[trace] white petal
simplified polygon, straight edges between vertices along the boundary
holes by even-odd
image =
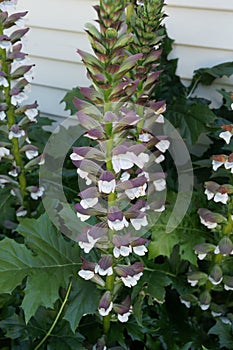
[[[133,276],[129,276],[125,277],[121,277],[122,281],[123,281],[124,285],[130,288],[133,286],[135,286],[137,284],[137,280],[133,277],[135,276],[131,277]]]
[[[83,222],[89,219],[90,217],[90,215],[85,215],[78,212],[77,213],[77,217]]]
[[[214,201],[216,202],[220,202],[224,204],[226,204],[228,200],[228,194],[226,193],[222,194],[218,192],[217,192],[214,197]]]
[[[214,196],[215,194],[209,190],[207,188],[204,193],[207,195],[207,199],[210,200],[213,198],[214,198]]]
[[[229,144],[232,136],[232,133],[228,131],[224,131],[226,132],[221,132],[219,135],[220,138],[224,139],[227,144]]]
[[[131,223],[135,229],[135,230],[139,230],[142,228],[140,227],[147,226],[148,224],[147,217],[145,216],[142,218],[140,218],[130,219]]]
[[[86,280],[89,280],[94,277],[94,272],[89,270],[80,270],[78,273],[78,275],[82,278]]]
[[[82,241],[78,242],[78,243],[80,247],[80,248],[84,250],[84,252],[88,254],[91,250],[92,248],[93,250],[94,244],[87,242],[80,242]]]
[[[162,153],[166,152],[166,151],[169,147],[170,146],[170,142],[167,140],[162,140],[160,141],[155,145],[157,149],[159,149]]]
[[[94,207],[98,202],[98,198],[88,198],[84,199],[80,201],[80,205],[85,209]]]
[[[215,171],[224,164],[224,162],[220,162],[220,161],[213,160],[212,162],[213,170]]]
[[[155,159],[155,163],[159,164],[160,163],[165,160],[164,154],[163,156],[162,154],[160,155]]]
[[[113,303],[111,302],[109,306],[106,310],[104,308],[100,308],[99,311],[100,315],[103,316],[107,316],[111,311],[113,307]]]
[[[132,251],[132,247],[130,246],[121,246],[120,249],[120,255],[124,257],[129,256]]]
[[[200,304],[200,308],[204,311],[208,309],[210,305],[208,304]]]
[[[129,318],[129,317],[131,314],[132,313],[128,312],[122,315],[118,314],[118,320],[123,323],[127,322]]]
[[[153,182],[154,186],[157,192],[158,191],[162,191],[166,189],[166,183],[165,179],[159,179],[154,181]]]
[[[70,159],[76,161],[84,159],[84,157],[77,154],[78,153],[73,153],[70,155]]]
[[[114,247],[113,252],[113,254],[115,258],[119,258],[120,254],[120,249],[116,247]]]
[[[133,251],[136,255],[140,256],[144,256],[148,251],[148,249],[143,245],[139,246],[137,246],[133,247]]]

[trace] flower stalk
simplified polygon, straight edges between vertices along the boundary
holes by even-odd
[[[95,55],[78,50],[87,69],[87,73],[92,83],[91,88],[79,88],[85,98],[85,102],[77,98],[73,101],[78,111],[77,118],[86,131],[85,136],[98,142],[96,147],[74,147],[71,159],[77,168],[77,172],[89,187],[79,194],[81,201],[74,206],[78,217],[83,222],[87,221],[87,225],[76,240],[87,255],[83,260],[82,268],[78,273],[80,277],[100,285],[100,278],[103,291],[98,310],[102,319],[104,335],[108,335],[111,325],[111,319],[126,323],[132,312],[130,292],[122,302],[122,290],[133,288],[143,275],[144,266],[140,260],[147,252],[148,239],[143,236],[148,235],[150,216],[165,209],[163,200],[159,199],[166,187],[165,174],[154,170],[154,165],[164,160],[164,155],[170,143],[165,136],[154,136],[144,124],[147,118],[148,125],[164,121],[161,114],[165,109],[165,102],[154,103],[153,108],[149,113],[144,107],[149,99],[141,98],[143,92],[149,93],[157,82],[159,73],[151,75],[150,71],[159,56],[153,45],[159,41],[158,37],[151,43],[151,36],[144,37],[142,54],[136,43],[138,37],[142,38],[143,32],[137,32],[133,26],[127,27],[124,1],[113,2],[108,0],[101,0],[99,6],[94,6],[98,16],[99,30],[91,24],[87,24],[87,32]],[[150,24],[150,30],[159,28],[163,16],[162,14]],[[137,11],[137,21],[144,21],[143,17],[144,11]],[[88,227],[88,220],[94,215],[97,223]],[[88,255],[93,248],[96,252],[96,261]],[[145,11],[154,9],[150,7],[151,1],[145,1]],[[149,200],[150,193],[154,193],[153,201]],[[134,48],[134,52],[130,52],[131,44]],[[139,73],[144,64],[143,74]],[[159,1],[161,9],[164,1]],[[136,101],[139,105],[131,104]]]

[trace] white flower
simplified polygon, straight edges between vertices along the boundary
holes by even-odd
[[[6,113],[4,111],[0,111],[0,121],[2,121],[6,119]]]
[[[224,139],[227,144],[229,144],[232,136],[232,133],[229,131],[223,131],[225,132],[221,132],[219,135],[220,138]]]
[[[12,44],[11,41],[6,40],[2,40],[1,42],[0,40],[0,48],[3,49],[7,49],[5,50],[10,49],[12,48]]]
[[[228,195],[227,193],[223,193],[223,194],[219,192],[217,192],[214,197],[214,201],[217,202],[223,202],[221,203],[226,204],[228,200]]]
[[[112,301],[107,309],[101,308],[99,308],[99,314],[102,316],[107,316],[111,311],[113,307],[113,304]]]
[[[164,116],[161,114],[159,114],[158,118],[156,120],[157,123],[164,123]]]
[[[88,177],[89,175],[89,173],[80,169],[79,167],[77,170],[78,175],[81,177],[81,178],[86,180],[86,185],[90,185],[92,182],[92,180]]]
[[[213,160],[212,161],[213,170],[215,171],[224,164],[224,162]]]
[[[224,289],[228,291],[231,290],[233,290],[233,287],[227,286],[229,285],[224,284]]]
[[[84,242],[80,241],[78,243],[81,249],[83,249],[85,253],[89,253],[95,245],[99,238],[95,239],[90,235],[87,232],[87,236],[88,242]]]
[[[122,281],[123,281],[124,285],[130,288],[133,286],[135,286],[140,278],[143,274],[142,272],[141,272],[133,276],[131,276],[121,277]]]
[[[9,140],[13,139],[14,138],[20,138],[25,136],[25,132],[24,130],[20,130],[16,132],[15,132],[11,130],[8,135]]]
[[[124,154],[117,154],[119,155],[114,155],[112,158],[112,165],[115,172],[118,173],[122,168],[122,170],[126,170],[131,168],[135,165],[134,164],[133,160],[128,157],[128,155]]]
[[[146,195],[146,191],[147,185],[146,182],[144,185],[137,187],[129,189],[126,189],[125,192],[129,199],[134,200],[132,199],[138,198],[142,196],[145,196]]]
[[[217,227],[217,223],[216,222],[206,221],[201,217],[200,218],[201,223],[207,227],[207,228],[212,229]]]
[[[18,0],[7,0],[0,3],[0,10],[4,12],[11,10],[14,10],[17,4]]]
[[[38,156],[38,154],[39,154],[37,150],[27,150],[25,153],[27,158],[30,160]]]
[[[215,194],[209,190],[207,188],[204,193],[207,195],[207,199],[210,200],[213,198],[214,198],[214,196]]]
[[[126,312],[126,313],[122,315],[120,314],[118,314],[118,320],[123,323],[127,322],[129,318],[129,317],[131,314],[131,312]]]
[[[7,87],[9,86],[9,84],[6,78],[2,76],[0,76],[0,86]]]
[[[191,304],[191,302],[183,299],[181,297],[180,300],[182,304],[183,304],[188,308],[190,308]]]
[[[108,220],[108,225],[111,230],[115,230],[117,231],[121,230],[125,227],[128,227],[129,225],[129,224],[125,217],[124,216],[122,220],[120,220],[118,219],[114,221]]]
[[[231,109],[233,110],[233,102],[231,105]]]
[[[140,256],[144,256],[148,251],[148,250],[145,245],[139,245],[141,246],[137,246],[133,247],[133,251],[136,255]]]
[[[99,191],[106,194],[110,194],[111,192],[114,193],[116,185],[116,180],[114,179],[109,182],[108,181],[100,180],[98,182],[98,187]]]
[[[197,256],[199,260],[204,260],[207,255],[207,253],[199,253]]]
[[[23,217],[27,215],[27,210],[25,209],[20,209],[22,210],[18,210],[16,213],[16,216],[19,217]]]
[[[143,227],[148,225],[148,223],[147,219],[146,215],[141,218],[131,218],[130,221],[133,226],[135,230],[140,230],[142,226]]]
[[[200,306],[201,310],[205,311],[206,310],[209,308],[210,304],[200,304]]]
[[[98,198],[84,198],[86,199],[82,199],[80,202],[80,205],[85,209],[94,207],[98,202]]]
[[[160,141],[156,144],[156,148],[163,153],[166,152],[166,151],[169,147],[170,146],[170,142],[167,140],[162,140]]]
[[[149,142],[151,140],[152,136],[150,133],[143,133],[139,135],[139,140],[142,142]]]
[[[113,254],[115,258],[119,258],[120,255],[124,257],[129,256],[129,255],[132,251],[132,248],[129,244],[129,246],[122,246],[118,248],[119,247],[114,247],[113,252]]]
[[[35,191],[31,192],[30,195],[32,199],[36,200],[41,197],[42,197],[43,194],[45,190],[44,187],[40,186],[42,187],[40,187]]]
[[[93,275],[95,275],[93,271],[89,270],[80,270],[78,273],[78,275],[82,278],[86,280],[89,280],[95,276]]]
[[[192,285],[190,286],[194,287],[198,284],[198,280],[192,280],[188,279],[188,282]]]
[[[21,102],[23,102],[27,97],[27,95],[23,92],[18,93],[20,94],[14,95],[11,97],[11,102],[15,107],[17,104],[21,104]]]
[[[165,160],[164,154],[163,156],[162,154],[160,155],[157,157],[156,156],[155,163],[157,163],[158,164]]]
[[[17,168],[15,168],[7,173],[10,174],[8,175],[15,177],[19,176],[18,175],[18,171]]]
[[[120,178],[120,181],[123,182],[124,182],[130,179],[130,175],[129,172],[125,171],[127,172],[123,172]]]
[[[113,271],[112,266],[109,267],[105,270],[102,268],[97,264],[95,268],[95,272],[97,275],[97,273],[102,276],[109,276],[113,274]]]
[[[3,178],[0,178],[0,188],[4,188],[5,187],[5,183],[6,185],[9,181]]]
[[[8,157],[10,155],[10,151],[6,148],[4,147],[0,147],[0,162],[3,157]]]
[[[153,180],[153,184],[154,186],[156,191],[162,191],[166,189],[166,183],[165,179],[159,179],[154,181]]]
[[[77,161],[85,159],[84,158],[84,157],[74,152],[70,155],[70,159],[74,161]]]
[[[90,215],[85,215],[78,212],[77,213],[77,217],[83,222],[89,219],[90,217]]]
[[[38,115],[38,110],[36,108],[32,108],[27,110],[26,109],[25,114],[27,117],[31,122],[35,122],[37,120],[35,119]]]
[[[231,173],[233,173],[233,162],[226,161],[226,162],[224,163],[225,169],[229,170],[227,169],[231,169]]]

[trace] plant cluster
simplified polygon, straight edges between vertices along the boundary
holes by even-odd
[[[78,127],[83,135],[75,138],[77,127],[60,125],[55,137],[44,131],[43,126],[52,122],[45,118],[38,118],[38,103],[25,103],[33,65],[29,63],[23,49],[23,39],[29,30],[23,26],[26,13],[13,13],[18,0],[0,0],[0,237],[0,347],[5,350],[58,349],[64,350],[83,349],[95,350],[142,349],[202,350],[233,349],[232,327],[233,317],[232,303],[233,277],[231,266],[233,250],[232,181],[233,157],[231,141],[233,130],[232,118],[233,94],[222,89],[223,103],[218,109],[211,108],[208,100],[193,96],[200,83],[210,85],[216,77],[233,75],[233,62],[225,63],[209,68],[196,70],[190,86],[185,87],[176,73],[177,60],[167,58],[173,46],[162,23],[164,16],[164,0],[124,1],[101,0],[96,8],[98,27],[86,24],[86,31],[93,50],[93,54],[78,50],[90,80],[90,86],[72,89],[64,98],[67,109],[77,116]],[[178,133],[174,128],[178,129],[188,148],[194,169],[195,181],[192,202],[183,220],[170,232],[166,230],[178,193],[178,169],[172,156]],[[61,188],[56,176],[60,171],[68,203],[54,198]],[[66,142],[69,146],[69,153],[62,161],[62,171],[58,166],[63,148],[67,147]],[[48,182],[39,179],[39,166],[41,166],[40,176],[46,176],[46,171],[56,173]],[[56,215],[51,219],[49,208],[55,209]],[[51,156],[48,145],[55,150],[56,156]],[[74,137],[75,141],[70,149],[70,139]],[[51,187],[55,193],[50,197]]]

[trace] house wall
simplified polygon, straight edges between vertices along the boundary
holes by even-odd
[[[98,0],[19,0],[17,8],[20,11],[25,10],[29,11],[27,16],[29,25],[31,29],[27,36],[26,50],[30,55],[32,62],[36,64],[34,71],[34,78],[30,100],[37,100],[43,113],[59,116],[66,116],[69,114],[64,111],[64,104],[59,104],[67,91],[75,86],[84,86],[90,84],[85,75],[85,70],[75,49],[91,50],[84,31],[85,23],[92,22],[96,15],[92,7]],[[175,40],[174,49],[171,56],[179,58],[178,73],[185,83],[189,83],[193,70],[202,67],[208,67],[220,63],[233,60],[233,42],[232,38],[233,22],[233,0],[167,0],[165,11],[168,15],[166,22],[169,36]],[[225,78],[217,81],[214,88],[222,87],[233,90],[233,79]],[[201,88],[198,94],[211,95],[213,100],[218,100],[220,96]]]

